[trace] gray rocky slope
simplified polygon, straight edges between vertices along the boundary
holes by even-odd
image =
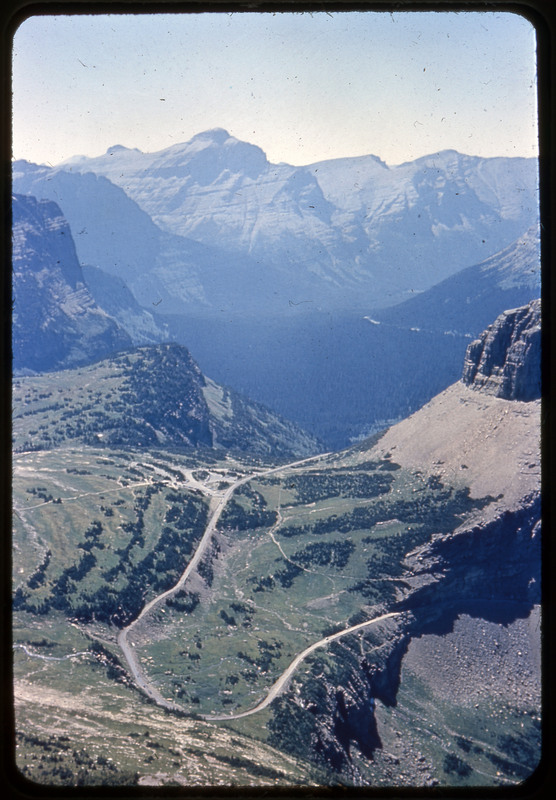
[[[355,638],[343,644],[344,675],[340,686],[327,686],[318,744],[327,761],[356,782],[371,773],[378,783],[437,785],[442,773],[426,752],[423,723],[435,729],[430,717],[444,701],[457,705],[462,715],[474,712],[478,732],[489,727],[489,714],[540,714],[541,497],[540,492],[540,446],[539,303],[534,304],[502,315],[480,339],[469,346],[465,363],[466,382],[456,383],[413,415],[389,430],[363,458],[388,456],[403,467],[418,470],[445,484],[470,487],[470,497],[489,497],[489,502],[449,534],[439,534],[406,556],[404,580],[399,583],[395,603],[387,609],[405,612],[403,616],[384,625],[377,656],[368,664]],[[418,677],[431,697],[415,719],[414,698],[408,703],[404,682],[408,676]],[[508,774],[528,775],[535,767],[540,753],[533,748],[520,764],[511,766],[503,749],[492,757],[502,759]],[[523,399],[523,375],[534,378]],[[362,770],[356,751],[369,760]],[[492,380],[484,378],[490,368]],[[529,746],[522,742],[522,755]]]

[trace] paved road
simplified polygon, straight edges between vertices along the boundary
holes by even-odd
[[[129,633],[156,607],[163,603],[181,589],[202,558],[210,542],[217,523],[228,501],[237,487],[252,479],[253,474],[232,484],[220,499],[208,523],[202,538],[191,560],[182,574],[178,582],[170,589],[157,596],[145,605],[138,617],[119,633],[117,641],[125,657],[137,685],[147,694],[159,704],[167,708],[184,710],[177,705],[166,700],[149,682],[144,676],[134,651],[128,640]]]
[[[231,484],[219,500],[207,524],[205,531],[193,556],[177,583],[173,587],[154,598],[145,605],[138,617],[125,628],[121,630],[117,638],[118,644],[129,666],[130,670],[137,685],[141,689],[158,704],[169,709],[184,711],[183,707],[165,699],[144,675],[132,645],[128,640],[128,636],[137,625],[156,607],[163,603],[181,589],[204,555],[211,540],[217,524],[226,505],[237,488],[254,479],[299,466],[330,454],[324,453],[269,469],[249,474]]]
[[[252,715],[264,709],[283,691],[292,675],[303,660],[311,653],[318,648],[325,647],[331,642],[342,637],[392,617],[398,616],[403,612],[389,612],[371,620],[360,623],[338,632],[327,636],[311,645],[299,653],[270,689],[265,698],[252,708],[245,711],[229,715],[201,715],[205,720],[214,721],[234,720]]]

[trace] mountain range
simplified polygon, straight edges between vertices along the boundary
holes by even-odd
[[[350,436],[356,437],[378,417],[385,420],[408,413],[422,398],[422,385],[428,398],[445,386],[446,371],[431,370],[428,352],[432,346],[452,366],[449,375],[454,380],[459,372],[466,338],[387,329],[369,325],[360,315],[343,315],[312,311],[285,317],[204,319],[196,317],[161,315],[140,306],[122,279],[93,266],[79,264],[71,230],[57,203],[14,194],[13,209],[14,261],[13,281],[14,313],[12,322],[13,364],[16,374],[56,370],[89,363],[134,346],[171,340],[186,343],[205,373],[222,385],[231,386],[298,424],[333,446],[345,444]],[[373,369],[361,370],[361,366],[373,361]],[[453,352],[461,352],[459,360],[453,357]]]
[[[207,308],[217,314],[224,298],[226,313],[288,313],[290,302],[328,310],[365,309],[390,305],[502,250],[538,221],[536,159],[475,158],[448,151],[390,168],[374,156],[335,160],[301,167],[270,163],[260,148],[236,139],[220,128],[196,135],[190,141],[150,155],[119,146],[96,158],[75,157],[53,169],[16,161],[13,168],[14,191],[56,199],[75,233],[83,231],[76,243],[80,261],[126,277],[133,266],[136,297],[141,283],[144,293],[155,278],[161,289],[181,301],[182,311]],[[233,290],[235,282],[251,286],[248,294]],[[217,289],[223,281],[227,291],[220,297]],[[144,227],[145,212],[154,223]]]
[[[13,168],[14,190],[56,202],[67,219],[86,286],[99,307],[114,319],[135,345],[172,339],[188,347],[205,374],[290,418],[331,447],[341,447],[390,421],[404,417],[458,378],[467,344],[501,311],[527,302],[540,295],[540,261],[536,195],[537,167],[534,159],[477,159],[449,151],[392,168],[373,156],[324,162],[302,168],[270,164],[260,148],[238,141],[219,128],[153,155],[116,146],[97,159],[78,157],[54,168],[15,161]],[[37,360],[19,366],[36,370]]]

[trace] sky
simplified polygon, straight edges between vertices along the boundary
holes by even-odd
[[[232,13],[33,16],[23,21],[13,36],[12,82],[13,158],[54,165],[74,155],[98,156],[117,144],[151,153],[190,139],[199,132],[216,127],[225,128],[233,136],[261,147],[271,162],[304,165],[325,159],[374,154],[391,166],[445,149],[478,156],[537,156],[536,32],[529,20],[510,12],[411,12],[349,11],[312,13]]]

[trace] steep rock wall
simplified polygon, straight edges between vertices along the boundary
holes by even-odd
[[[465,358],[462,379],[463,383],[475,389],[504,399],[527,401],[538,399],[541,395],[541,300],[535,300],[525,306],[504,312],[481,335],[468,346]]]

